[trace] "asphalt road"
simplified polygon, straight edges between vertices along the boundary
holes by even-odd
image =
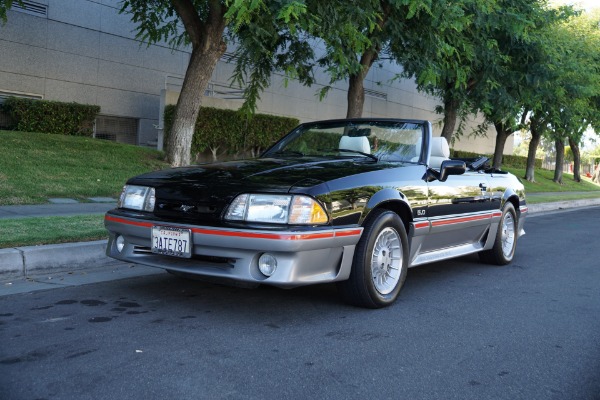
[[[475,256],[411,269],[399,302],[384,310],[363,310],[340,304],[333,284],[285,291],[269,287],[247,290],[186,281],[164,274],[0,297],[0,399],[297,399],[316,398],[339,399],[600,399],[600,266],[598,261],[600,208],[530,217],[513,264],[505,267],[482,266]]]

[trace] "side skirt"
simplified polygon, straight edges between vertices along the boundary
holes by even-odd
[[[414,267],[420,265],[444,260],[458,257],[478,252],[483,250],[484,246],[482,242],[478,242],[474,243],[470,243],[453,247],[441,249],[419,254],[415,257],[409,267]]]
[[[420,252],[422,241],[426,240],[426,236],[414,236],[410,238],[411,252],[411,262],[408,267],[412,267],[458,257],[479,252],[493,247],[494,242],[499,224],[496,222],[491,224],[489,228],[474,242],[446,248],[438,249],[426,252]]]

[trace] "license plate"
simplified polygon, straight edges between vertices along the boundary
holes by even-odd
[[[189,229],[185,229],[157,226],[152,227],[152,252],[159,254],[187,258],[191,258],[191,232]]]

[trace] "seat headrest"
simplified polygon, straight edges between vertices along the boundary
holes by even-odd
[[[357,151],[370,154],[370,145],[367,137],[365,136],[349,137],[351,136],[342,136],[340,140],[339,147],[341,149],[345,149],[350,150]]]
[[[449,146],[447,140],[443,137],[431,137],[431,157],[435,157],[450,158],[450,151]]]

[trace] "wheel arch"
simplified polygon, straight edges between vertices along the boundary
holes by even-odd
[[[405,196],[400,192],[394,189],[384,189],[374,194],[367,204],[359,223],[363,225],[373,210],[380,209],[386,209],[395,212],[400,217],[407,232],[410,232],[410,224],[413,219],[412,214],[412,210]]]
[[[501,209],[504,207],[507,202],[509,202],[514,206],[517,217],[520,217],[520,200],[518,194],[513,190],[509,188],[505,192],[503,196],[501,207]]]

